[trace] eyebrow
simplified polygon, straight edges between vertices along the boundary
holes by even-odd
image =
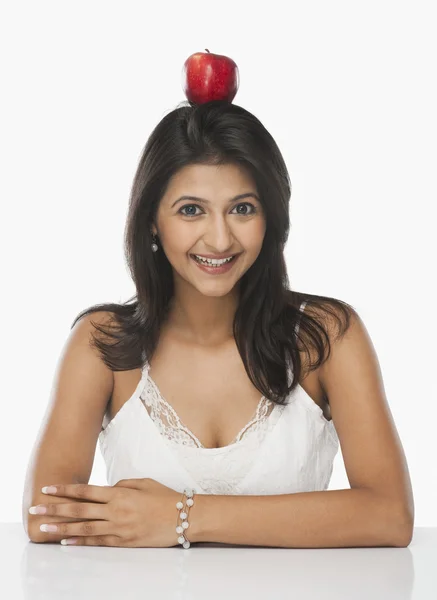
[[[171,208],[180,202],[186,200],[190,200],[209,205],[210,201],[206,199],[194,196],[188,195],[184,195],[177,199],[171,206]],[[235,201],[243,199],[249,197],[253,197],[260,202],[259,198],[256,194],[252,192],[240,194],[229,200],[229,204]]]

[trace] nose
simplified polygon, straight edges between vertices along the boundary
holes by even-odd
[[[215,220],[213,218],[207,226],[207,229],[203,237],[206,246],[211,249],[211,253],[224,253],[232,247],[233,237],[231,229],[225,219],[218,216]]]

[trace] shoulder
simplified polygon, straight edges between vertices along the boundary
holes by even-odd
[[[316,323],[319,331],[323,330],[328,338],[330,343],[334,343],[344,336],[345,334],[356,321],[360,319],[358,314],[352,305],[341,299],[320,296],[308,295],[301,300],[300,309],[305,315],[311,317]]]
[[[71,329],[70,336],[72,343],[82,347],[87,346],[96,361],[101,364],[103,369],[112,374],[112,369],[110,369],[103,359],[101,350],[102,344],[106,344],[111,342],[111,337],[108,332],[112,329],[115,315],[111,311],[98,310],[90,312],[78,317]]]
[[[337,313],[335,316],[323,317],[329,339],[329,348],[325,359],[319,370],[319,378],[324,389],[334,395],[334,391],[339,389],[340,384],[349,385],[351,389],[355,383],[364,377],[370,377],[377,378],[380,372],[377,354],[368,331],[361,317],[355,310],[351,310],[348,315],[346,324],[339,328],[339,323],[342,316]]]
[[[72,329],[84,333],[91,334],[96,331],[101,331],[102,328],[106,328],[114,323],[115,319],[115,313],[104,310],[99,310],[87,313],[86,313],[78,317]]]
[[[299,340],[299,348],[303,350],[303,353],[309,361],[308,366],[317,364],[317,372],[321,385],[324,372],[335,348],[356,323],[360,321],[359,316],[351,305],[340,299],[308,294],[301,301],[300,310],[303,314],[299,318],[299,331],[301,331],[301,340]]]

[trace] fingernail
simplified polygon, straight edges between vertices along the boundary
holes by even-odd
[[[46,507],[38,505],[37,506],[33,506],[29,508],[29,513],[32,514],[45,514],[47,511]]]
[[[58,529],[56,525],[48,524],[44,524],[40,525],[40,530],[44,532],[56,532]]]
[[[48,494],[52,494],[56,493],[57,489],[55,486],[46,486],[41,489],[42,493]]]
[[[76,544],[76,541],[78,540],[69,538],[67,539],[63,539],[59,542],[63,545],[71,545]]]

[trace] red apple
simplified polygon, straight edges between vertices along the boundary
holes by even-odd
[[[188,57],[184,64],[182,74],[182,86],[187,99],[191,102],[199,104],[215,100],[227,100],[231,103],[237,92],[239,85],[239,72],[236,63],[230,58],[224,55],[220,55],[211,53],[206,48],[206,52],[197,52]]]

